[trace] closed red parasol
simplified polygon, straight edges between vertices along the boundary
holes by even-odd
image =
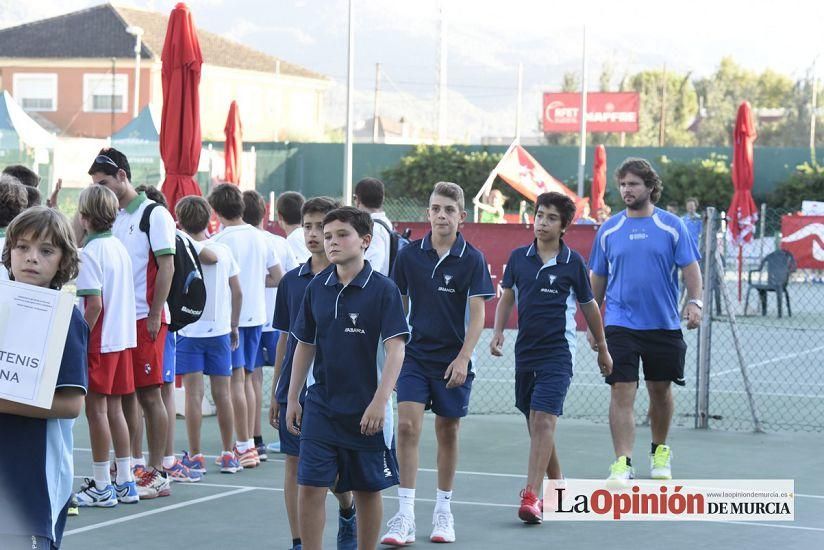
[[[739,266],[738,297],[741,302],[741,277],[743,249],[743,244],[752,240],[758,216],[758,212],[751,193],[754,181],[753,144],[757,137],[756,131],[750,104],[744,100],[739,107],[733,134],[733,154],[732,177],[734,192],[727,216],[730,239],[739,246]]]

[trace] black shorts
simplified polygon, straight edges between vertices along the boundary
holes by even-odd
[[[618,326],[607,326],[605,330],[607,343],[613,362],[613,372],[604,380],[610,385],[616,382],[639,382],[639,359],[643,361],[644,379],[648,381],[670,381],[681,386],[685,385],[684,375],[685,357],[687,347],[681,330],[636,330]]]

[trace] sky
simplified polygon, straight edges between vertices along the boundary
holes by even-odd
[[[434,128],[441,10],[447,22],[447,70],[450,137],[457,140],[484,135],[513,135],[516,106],[518,62],[524,65],[523,126],[525,134],[536,132],[541,93],[558,89],[565,71],[581,72],[582,28],[586,23],[588,72],[591,89],[595,89],[603,64],[612,65],[615,86],[623,74],[661,67],[699,77],[711,74],[725,55],[747,68],[760,71],[768,67],[796,79],[806,77],[816,57],[824,51],[824,2],[787,0],[780,2],[757,0],[746,3],[720,0],[676,3],[659,0],[583,0],[563,2],[544,0],[354,0],[356,119],[371,116],[376,63],[382,63],[382,113],[392,117],[406,116],[413,124]],[[331,124],[341,119],[345,102],[347,0],[190,0],[197,27],[237,40],[257,49],[329,76],[336,83],[327,98]],[[101,3],[93,0],[0,0],[0,26],[8,26],[73,11]],[[126,0],[118,3],[168,13],[176,2],[169,0]],[[824,57],[820,58],[817,73],[824,74]]]

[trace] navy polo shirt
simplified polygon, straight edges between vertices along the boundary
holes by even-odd
[[[373,270],[367,260],[360,273],[347,285],[340,284],[335,268],[312,279],[306,288],[302,305],[291,331],[296,339],[315,346],[315,355],[305,401],[300,438],[316,440],[354,450],[379,450],[392,447],[393,421],[391,398],[387,403],[383,434],[365,436],[360,433],[360,420],[378,388],[383,370],[384,342],[393,337],[409,334],[400,294],[396,285],[388,278]]]
[[[586,303],[594,300],[584,260],[580,255],[569,248],[561,241],[557,256],[544,263],[537,252],[537,246],[534,241],[530,245],[515,249],[511,254],[505,269],[501,284],[503,288],[513,289],[516,295],[519,328],[515,348],[517,370],[553,370],[571,374],[577,346],[575,315],[578,303]]]
[[[466,241],[460,233],[450,251],[440,259],[432,244],[430,231],[423,239],[412,242],[398,253],[392,275],[402,295],[408,296],[410,301],[411,340],[406,350],[407,355],[420,361],[443,364],[443,370],[456,358],[463,344],[469,319],[468,301],[471,296],[482,296],[488,299],[495,294],[486,261],[482,253]]]
[[[0,453],[0,534],[45,537],[60,545],[66,519],[66,505],[71,495],[73,480],[73,419],[40,419],[0,413],[0,440],[4,452]],[[89,328],[76,306],[73,310],[55,389],[77,387],[86,392],[87,382],[87,348]]]
[[[286,351],[283,359],[280,376],[276,384],[275,396],[279,404],[287,404],[292,364],[297,341],[291,333],[301,307],[306,288],[315,276],[312,272],[311,258],[304,263],[286,273],[282,278],[278,286],[274,316],[273,327],[277,330],[288,334]],[[318,274],[328,273],[333,267],[329,266]],[[302,403],[305,395],[305,389],[301,394],[300,398]]]

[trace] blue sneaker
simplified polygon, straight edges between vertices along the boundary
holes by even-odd
[[[205,460],[202,454],[191,456],[187,451],[183,451],[183,455],[181,459],[183,466],[194,472],[202,474],[206,474],[206,469]]]
[[[339,514],[339,527],[337,537],[337,550],[357,550],[358,546],[357,541],[357,526],[356,515],[353,515],[349,520]]]
[[[114,488],[111,484],[101,489],[97,488],[93,479],[86,478],[80,489],[75,495],[79,507],[113,507],[117,505],[118,501],[115,494]]]
[[[135,503],[139,501],[139,497],[135,481],[129,481],[122,484],[115,484],[114,487],[117,499],[121,503]]]

